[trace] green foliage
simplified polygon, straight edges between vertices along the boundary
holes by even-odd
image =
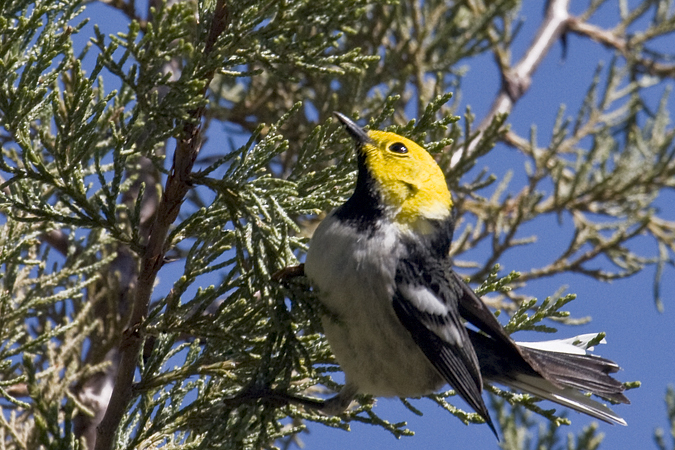
[[[0,279],[2,284],[0,333],[3,345],[0,351],[2,384],[0,388],[4,399],[10,403],[3,405],[2,418],[5,430],[11,432],[15,445],[27,448],[36,448],[41,445],[57,448],[71,448],[76,439],[70,426],[63,428],[58,425],[72,420],[75,403],[68,401],[65,410],[59,407],[64,399],[73,399],[70,389],[72,385],[100,370],[100,366],[83,364],[83,346],[100,333],[101,322],[91,320],[94,303],[86,299],[85,292],[102,281],[103,268],[110,265],[115,256],[105,249],[113,240],[92,232],[87,238],[76,238],[74,228],[67,237],[70,249],[81,248],[80,252],[69,252],[61,262],[49,263],[50,247],[41,246],[38,238],[43,231],[33,223],[16,221],[8,217],[3,227],[3,233],[0,239],[0,256],[4,271]],[[71,313],[65,314],[64,308],[70,309]]]
[[[0,213],[0,379],[2,448],[93,448],[93,436],[110,400],[99,393],[113,384],[128,337],[143,341],[143,351],[134,357],[132,396],[117,424],[113,448],[270,448],[317,424],[346,430],[351,420],[378,426],[397,437],[412,435],[406,424],[378,416],[367,396],[339,417],[327,417],[299,406],[276,401],[272,394],[281,392],[303,397],[326,397],[341,387],[332,377],[339,369],[321,333],[321,311],[303,276],[287,279],[274,274],[301,261],[317,217],[347,199],[355,178],[352,143],[331,118],[333,110],[368,119],[368,126],[393,130],[425,144],[448,175],[460,216],[452,254],[456,257],[487,242],[491,254],[479,262],[457,261],[471,270],[470,280],[483,283],[477,293],[495,295],[493,304],[511,316],[507,330],[553,331],[546,319],[575,323],[561,308],[574,297],[556,294],[539,304],[522,293],[527,281],[566,272],[581,273],[603,281],[628,276],[656,264],[655,299],[665,264],[672,262],[675,225],[659,216],[652,206],[658,190],[674,187],[675,149],[665,93],[659,109],[644,116],[641,93],[651,79],[634,77],[643,59],[611,64],[604,81],[599,71],[575,120],[564,120],[562,112],[550,142],[539,148],[534,129],[528,142],[507,131],[507,114],[498,114],[482,126],[467,108],[460,126],[456,114],[468,58],[492,52],[503,62],[518,25],[513,25],[518,1],[479,2],[356,0],[273,0],[157,2],[146,15],[135,10],[134,2],[109,1],[110,11],[128,18],[127,28],[109,36],[95,28],[88,45],[77,49],[72,38],[85,30],[88,2],[35,0],[0,3]],[[491,388],[506,448],[553,448],[562,442],[556,428],[567,421],[537,406],[535,399]],[[576,231],[573,241],[548,265],[498,278],[498,263],[508,251],[531,244],[535,238],[519,238],[523,226],[547,214],[571,215]],[[527,186],[511,195],[508,176],[497,183],[488,170],[464,176],[498,142],[507,141],[528,158]],[[149,282],[155,289],[151,298],[136,298],[144,259],[159,223],[170,230],[159,244],[161,272]],[[173,223],[157,211],[172,181],[184,175],[191,190],[178,202],[179,214]],[[639,38],[639,45],[673,31],[673,18],[658,5],[652,24]],[[481,419],[453,406],[452,390],[429,398],[467,424]],[[594,449],[601,438],[592,426],[567,441],[570,449]],[[658,254],[637,253],[630,244],[637,235],[646,235],[658,245]],[[184,146],[201,147],[205,149],[185,174],[180,172]],[[533,441],[524,432],[535,424],[528,410],[550,419]],[[588,267],[602,257],[617,269],[605,272]],[[139,304],[148,308],[139,324],[128,323]],[[224,10],[222,30],[213,26]]]

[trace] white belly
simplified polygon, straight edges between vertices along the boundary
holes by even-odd
[[[305,265],[305,272],[318,292],[319,298],[331,313],[323,318],[324,331],[334,353],[349,383],[354,384],[360,392],[377,396],[400,397],[420,396],[438,390],[445,383],[417,346],[404,326],[398,321],[392,306],[396,260],[403,250],[399,244],[395,229],[380,230],[373,236],[358,243],[349,228],[329,217],[317,229],[311,243]]]

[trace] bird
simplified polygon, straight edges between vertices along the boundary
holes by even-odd
[[[322,412],[335,415],[346,409],[357,394],[369,394],[376,397],[418,397],[437,392],[447,384],[486,422],[494,434],[498,434],[482,395],[484,382],[501,384],[557,403],[611,424],[627,425],[625,421],[608,407],[583,393],[591,393],[614,403],[629,403],[622,383],[611,376],[621,368],[613,361],[590,354],[578,343],[563,340],[539,343],[516,343],[485,304],[453,269],[449,252],[454,230],[456,211],[444,174],[432,156],[421,146],[409,139],[391,132],[363,129],[345,114],[334,113],[355,143],[357,158],[357,178],[352,197],[327,215],[312,235],[304,265],[304,272],[323,307],[322,324],[326,338],[345,376],[345,385],[338,394],[322,403]]]

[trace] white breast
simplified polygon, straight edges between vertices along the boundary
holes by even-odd
[[[392,306],[397,261],[405,251],[400,243],[399,230],[392,225],[383,225],[371,236],[358,238],[355,229],[329,216],[317,229],[311,241],[305,264],[305,272],[318,292],[319,298],[332,314],[323,318],[324,331],[334,353],[349,382],[355,384],[360,392],[380,396],[396,396],[407,397],[428,394],[440,388],[445,383],[417,346],[404,326],[398,321]]]

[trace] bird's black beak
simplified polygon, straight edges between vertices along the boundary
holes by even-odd
[[[348,117],[343,114],[338,112],[334,112],[335,115],[339,120],[345,127],[347,131],[357,143],[359,146],[366,143],[370,141],[370,139],[366,131],[360,127],[352,120]]]

